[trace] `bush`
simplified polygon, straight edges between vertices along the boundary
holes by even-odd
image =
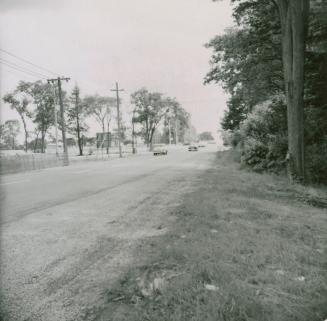
[[[266,169],[267,168],[265,159],[269,151],[268,146],[264,144],[258,140],[252,137],[249,137],[249,138],[245,140],[242,150],[241,162],[252,167],[253,167],[254,170],[258,171],[262,171]]]
[[[255,106],[240,126],[240,129],[232,132],[225,133],[224,141],[241,152],[241,163],[252,168],[255,171],[260,172],[267,171],[277,173],[286,170],[286,157],[288,148],[287,135],[287,129],[286,106],[282,98],[277,97],[256,106]],[[305,151],[306,157],[305,163],[306,169],[306,175],[308,183],[318,183],[327,184],[327,136],[322,134],[313,137],[318,120],[312,116],[313,112],[309,108],[305,109],[306,117]]]
[[[254,170],[259,172],[264,171],[279,172],[285,168],[285,159],[287,151],[286,118],[286,107],[284,103],[281,99],[276,98],[271,101],[268,101],[254,107],[252,111],[241,125],[240,130],[240,134],[241,138],[239,140],[241,144],[242,153],[241,162],[249,166]]]
[[[306,174],[308,182],[313,183],[318,183],[327,184],[327,137],[322,144],[316,144],[306,147]]]
[[[221,136],[223,141],[223,145],[226,146],[231,146],[234,148],[236,148],[240,143],[242,138],[239,130],[235,130],[233,131],[229,130],[227,131],[223,131],[221,132]]]

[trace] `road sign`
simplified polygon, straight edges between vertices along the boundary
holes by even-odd
[[[96,134],[96,144],[97,148],[103,148],[110,147],[111,145],[112,136],[110,132],[106,132],[102,133],[103,132]]]

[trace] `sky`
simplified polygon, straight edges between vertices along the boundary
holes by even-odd
[[[0,0],[0,48],[57,74],[72,78],[69,82],[62,85],[67,92],[77,83],[80,87],[82,96],[87,94],[114,95],[111,91],[117,81],[124,90],[121,95],[126,118],[131,107],[130,94],[144,86],[151,91],[159,91],[171,97],[175,97],[191,115],[192,123],[198,131],[210,131],[216,136],[220,120],[226,107],[227,96],[218,85],[203,85],[203,80],[209,69],[211,50],[204,47],[204,44],[233,24],[229,0],[213,2],[209,0],[50,0]],[[13,91],[19,80],[34,81],[42,77],[53,78],[54,74],[27,64],[1,51],[1,62],[0,95]],[[5,104],[1,103],[1,121],[19,117]],[[21,66],[43,75],[37,76],[27,75],[8,66],[8,61],[15,66]],[[92,133],[98,128],[91,128]]]

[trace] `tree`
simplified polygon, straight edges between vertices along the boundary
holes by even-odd
[[[304,180],[304,72],[305,50],[305,44],[308,24],[310,0],[272,0],[276,5],[278,9],[280,17],[282,34],[282,50],[284,78],[287,106],[288,132],[288,136],[290,171],[290,175],[300,180]]]
[[[26,95],[26,83],[25,83],[21,81],[16,88],[13,93],[9,93],[7,94],[3,97],[3,101],[9,104],[11,109],[16,110],[20,117],[23,124],[25,137],[24,148],[25,152],[27,152],[28,148],[28,138],[29,136],[26,122],[27,118],[31,118],[31,113],[29,109],[28,108],[30,101]]]
[[[80,91],[77,85],[73,90],[70,98],[70,102],[69,106],[67,110],[67,121],[68,129],[77,137],[77,141],[79,149],[79,155],[82,156],[83,154],[83,141],[82,134],[87,131],[88,127],[85,122],[86,112],[87,114],[86,104],[82,103],[80,96]]]
[[[0,140],[4,139],[3,138],[4,132],[5,132],[5,128],[4,124],[0,124]]]
[[[16,149],[17,143],[17,135],[18,135],[20,131],[20,127],[19,122],[18,120],[8,120],[2,125],[1,126],[1,142],[4,148],[12,149]]]
[[[35,138],[31,140],[30,140],[29,144],[29,148],[35,153],[38,151],[42,150],[42,143],[41,139],[40,139],[37,137]]]
[[[131,95],[131,100],[135,107],[135,113],[134,122],[142,124],[142,135],[144,139],[145,143],[148,147],[152,148],[152,141],[153,135],[159,123],[167,112],[169,104],[172,100],[165,99],[161,93],[157,92],[149,92],[146,88],[142,88]]]
[[[214,137],[213,137],[211,132],[207,131],[200,133],[198,137],[199,137],[199,140],[206,141],[214,140]]]
[[[225,35],[217,37],[218,43],[208,43],[218,49],[213,56],[213,68],[206,78],[207,82],[218,80],[222,81],[234,98],[229,101],[229,109],[226,114],[223,123],[225,129],[238,129],[241,124],[255,105],[269,99],[270,96],[278,94],[281,90],[285,93],[287,106],[288,136],[288,151],[290,163],[290,176],[300,180],[304,180],[304,89],[305,81],[304,76],[305,48],[309,14],[309,0],[232,0],[235,5],[234,9],[234,16],[241,29],[235,29],[232,36]],[[250,98],[258,96],[253,105],[248,98],[252,88]],[[257,74],[257,83],[251,79]],[[249,77],[251,86],[245,86]],[[264,83],[264,90],[259,89]],[[247,63],[250,68],[246,69]],[[282,62],[282,69],[279,63]],[[265,91],[267,95],[262,95]]]
[[[111,112],[110,108],[112,108],[115,106],[116,100],[115,98],[103,96],[100,96],[96,94],[96,95],[85,96],[83,103],[87,106],[88,112],[89,114],[94,116],[95,120],[100,124],[102,131],[103,132],[105,132],[108,119],[112,118],[111,117]]]
[[[91,95],[84,98],[83,102],[86,106],[88,114],[93,116],[98,123],[100,124],[103,135],[107,130],[108,134],[110,130],[111,112],[111,108],[114,108],[116,105],[116,99],[111,97],[95,95]],[[107,139],[107,155],[109,152],[109,139]]]
[[[45,138],[47,133],[49,129],[54,123],[55,99],[53,91],[50,84],[44,83],[39,81],[32,83],[26,83],[26,91],[30,94],[33,99],[33,102],[36,106],[35,112],[33,114],[33,122],[36,123],[38,129],[41,134],[41,152],[44,153],[45,151]]]
[[[165,125],[171,126],[170,127],[168,131],[168,137],[169,135],[169,131],[170,131],[174,138],[174,143],[176,144],[183,139],[185,131],[188,128],[189,124],[189,120],[190,116],[175,98],[168,98],[170,97],[166,98],[166,102],[168,109],[166,113]],[[167,131],[166,129],[166,133],[167,135]]]
[[[313,1],[311,11],[309,25],[309,34],[307,39],[307,43],[305,67],[306,74],[305,81],[305,133],[306,153],[307,155],[307,145],[320,145],[327,141],[327,129],[326,125],[327,121],[327,40],[327,3],[317,1]]]
[[[238,129],[240,124],[255,105],[268,99],[270,96],[278,94],[284,90],[282,67],[280,32],[280,26],[274,6],[270,0],[265,0],[257,1],[252,0],[239,3],[234,9],[234,17],[239,27],[227,29],[225,34],[217,36],[206,45],[207,48],[211,48],[213,52],[210,63],[210,70],[205,79],[205,83],[219,83],[230,94],[230,98],[227,104],[228,108],[222,121],[222,128],[226,130],[233,130]]]

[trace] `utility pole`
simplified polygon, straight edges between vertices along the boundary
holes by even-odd
[[[111,116],[109,119],[110,111],[109,106],[108,104],[106,110],[107,126],[107,130],[106,137],[107,135],[106,139],[107,141],[106,152],[109,158],[110,137],[109,131]]]
[[[55,129],[55,137],[56,151],[56,155],[58,158],[58,134],[57,117],[57,96],[56,92],[55,85],[51,86],[53,87],[54,103],[54,113]]]
[[[72,95],[75,96],[75,105],[76,123],[76,127],[78,143],[79,151],[79,155],[82,156],[83,156],[83,144],[81,140],[81,134],[80,121],[79,116],[80,118],[79,101],[79,89],[77,85],[78,84],[76,84],[74,89]]]
[[[121,128],[120,121],[119,98],[119,93],[120,91],[124,91],[124,89],[119,89],[118,84],[118,82],[116,82],[116,87],[115,89],[111,89],[111,91],[115,91],[116,92],[117,106],[117,119],[118,131],[118,135],[119,153],[119,157],[122,158],[121,141]]]
[[[136,153],[135,140],[135,118],[136,106],[133,110],[132,123],[132,153],[134,154]]]
[[[64,77],[57,77],[59,78],[50,79],[46,80],[49,82],[47,83],[52,83],[57,82],[58,88],[59,101],[60,107],[60,111],[62,126],[62,135],[64,154],[64,165],[69,165],[68,154],[67,149],[66,132],[66,128],[64,114],[64,109],[62,97],[61,81],[64,80],[67,82],[71,79],[70,78]]]

